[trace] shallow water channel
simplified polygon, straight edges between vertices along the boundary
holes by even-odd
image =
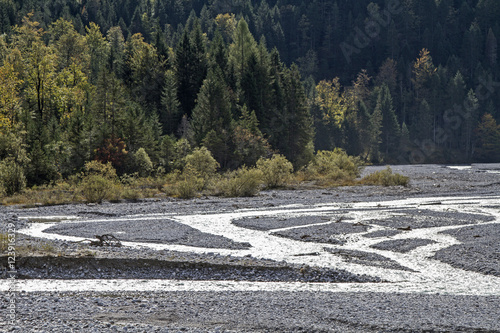
[[[121,242],[125,246],[199,253],[217,253],[222,255],[243,256],[250,255],[254,257],[310,266],[342,269],[352,273],[374,276],[388,282],[376,283],[326,283],[219,281],[133,280],[128,279],[98,280],[17,280],[17,288],[22,291],[211,291],[297,291],[417,293],[459,295],[500,295],[500,278],[457,268],[432,258],[438,251],[460,243],[458,239],[444,232],[474,226],[495,224],[500,226],[500,196],[472,196],[468,197],[429,197],[375,202],[327,203],[308,206],[297,205],[258,209],[244,209],[228,212],[193,215],[161,214],[134,215],[117,218],[93,219],[82,220],[74,216],[59,216],[45,217],[47,223],[32,222],[29,228],[18,231],[33,237],[71,241],[79,241],[86,238],[45,232],[49,228],[63,224],[111,222],[124,222],[132,224],[141,221],[162,221],[166,219],[180,223],[205,233],[224,237],[235,242],[251,244],[250,248],[240,249],[206,248],[197,246],[144,242]],[[362,232],[340,233],[334,234],[336,242],[308,240],[283,236],[303,229],[316,231],[333,227],[338,223],[363,226]],[[345,256],[335,254],[339,251],[356,253],[360,251],[390,261],[406,269],[401,269],[352,260],[346,260]],[[306,222],[284,227],[282,223],[266,229],[242,227],[234,221],[247,221],[254,222],[260,219],[287,221],[302,218]],[[404,250],[387,249],[376,245],[386,242],[401,244],[409,243],[417,239],[420,245]],[[447,223],[424,223],[441,214],[448,216],[455,214],[462,216],[455,224],[451,217]],[[10,285],[5,281],[0,281],[0,291],[6,291]],[[463,216],[485,216],[484,220],[473,218],[464,220]],[[35,217],[21,216],[29,220]],[[399,221],[394,225],[389,221]]]

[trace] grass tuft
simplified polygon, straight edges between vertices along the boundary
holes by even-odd
[[[397,173],[393,173],[391,168],[388,165],[387,168],[383,170],[376,172],[366,176],[362,180],[361,178],[360,184],[369,185],[395,186],[405,186],[405,187],[409,185],[409,177],[407,177]]]

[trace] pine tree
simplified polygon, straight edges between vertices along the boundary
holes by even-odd
[[[161,123],[163,127],[163,132],[166,134],[177,134],[175,133],[180,123],[182,116],[180,108],[180,104],[177,98],[177,83],[174,71],[172,70],[168,70],[165,75],[165,82],[161,100],[162,106],[160,110],[160,114],[159,118]]]
[[[214,66],[215,64],[220,67],[220,68],[225,75],[227,75],[228,67],[228,51],[223,39],[222,35],[219,29],[215,33],[214,40],[213,38],[209,51],[211,62],[210,66]]]
[[[429,104],[427,100],[423,99],[420,104],[417,114],[412,127],[412,133],[414,133],[419,140],[428,140],[433,138],[433,118],[431,109]]]
[[[108,61],[110,70],[119,78],[123,78],[125,74],[125,43],[124,38],[121,27],[112,27],[107,33],[107,39],[109,43],[109,57]]]
[[[177,47],[176,52],[176,62],[175,66],[176,72],[176,77],[178,85],[178,97],[183,113],[190,117],[194,108],[196,97],[202,85],[207,72],[207,61],[205,49],[205,45],[200,26],[196,19],[193,29],[190,34],[185,30]]]
[[[126,60],[127,70],[130,74],[129,79],[129,86],[137,102],[141,104],[147,111],[148,115],[153,113],[160,109],[161,105],[161,98],[162,88],[164,81],[163,67],[164,63],[160,62],[156,48],[150,44],[146,43],[141,34],[135,34],[129,38],[126,44],[127,51],[126,54]]]
[[[284,87],[285,105],[283,112],[281,125],[277,133],[279,143],[277,147],[287,158],[294,166],[297,169],[305,165],[312,159],[314,147],[313,146],[314,130],[312,126],[313,122],[307,102],[303,86],[301,84],[299,71],[297,65],[293,65],[290,69],[286,70],[284,77]]]
[[[221,69],[217,66],[210,69],[197,97],[197,103],[193,111],[191,124],[195,143],[199,145],[203,143],[212,153],[215,158],[223,168],[228,166],[231,150],[230,143],[232,128],[232,119],[231,104],[227,86],[225,83]]]
[[[86,26],[86,35],[85,39],[89,51],[90,59],[90,83],[96,83],[99,72],[107,65],[107,59],[109,51],[109,47],[108,43],[102,34],[99,27],[95,23],[91,22],[87,28]]]
[[[369,153],[368,155],[371,160],[375,162],[380,162],[381,159],[380,154],[380,146],[382,142],[382,126],[383,116],[381,104],[378,103],[373,112],[370,116],[369,131],[369,150],[368,148]]]
[[[473,153],[473,148],[474,144],[473,139],[473,132],[476,127],[479,120],[478,110],[479,108],[479,103],[477,98],[472,88],[468,93],[465,100],[464,105],[463,122],[462,126],[461,141],[462,150],[464,148],[465,156],[468,160],[472,157]]]
[[[382,142],[382,146],[385,152],[385,156],[388,158],[394,153],[395,153],[398,147],[400,134],[400,127],[393,107],[391,94],[389,89],[387,85],[383,85],[380,92],[379,99],[377,102],[378,107],[380,102],[380,107],[382,111],[382,134],[383,138]]]
[[[249,62],[249,58],[256,53],[257,44],[254,38],[250,32],[247,23],[242,17],[239,21],[234,32],[233,37],[233,42],[230,46],[229,51],[230,59],[240,80],[242,79],[245,72],[245,68]]]
[[[492,29],[490,28],[487,35],[486,42],[486,48],[485,50],[487,62],[488,64],[491,68],[496,69],[498,55],[497,51],[498,47],[498,43],[494,33]]]
[[[480,122],[475,130],[475,135],[477,139],[476,147],[476,158],[483,162],[500,162],[500,127],[492,116],[491,114],[486,113],[482,117]]]

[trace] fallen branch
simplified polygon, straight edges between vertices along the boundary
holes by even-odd
[[[84,239],[79,241],[75,241],[74,243],[79,243],[89,241],[91,246],[103,246],[120,247],[122,246],[121,242],[116,237],[111,234],[105,234],[103,235],[95,235],[95,236],[97,240]]]
[[[99,240],[95,241],[91,241],[90,244],[92,246],[106,246],[119,247],[122,245],[120,241],[114,236],[111,234],[106,234],[99,236],[100,235],[95,235],[95,237]]]

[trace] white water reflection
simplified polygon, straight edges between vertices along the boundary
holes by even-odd
[[[472,166],[470,165],[458,165],[456,166],[447,166],[448,168],[461,171],[464,170],[468,170],[472,169]]]
[[[260,282],[238,281],[207,281],[153,280],[119,279],[111,280],[17,280],[17,290],[27,292],[104,292],[167,292],[178,291],[201,292],[245,292],[249,291],[260,292],[268,291],[273,292],[285,291],[290,292],[365,292],[388,293],[415,293],[449,295],[494,296],[500,296],[500,285],[496,283],[486,288],[473,284],[462,284],[456,281],[451,283],[416,283],[410,282],[388,283],[314,283],[292,282]],[[12,285],[2,280],[0,284],[0,292],[7,292]]]
[[[500,196],[472,197],[438,197],[416,198],[378,202],[352,203],[346,204],[328,203],[311,206],[292,206],[269,209],[241,210],[230,212],[197,215],[157,214],[101,219],[64,221],[68,223],[114,221],[127,221],[171,219],[207,233],[223,236],[237,242],[249,242],[253,247],[242,250],[229,250],[178,245],[129,242],[123,242],[123,246],[146,247],[158,250],[188,251],[198,253],[217,253],[223,255],[244,256],[249,254],[256,258],[269,259],[297,264],[342,269],[352,273],[376,276],[391,283],[375,284],[282,283],[270,282],[189,281],[145,280],[140,282],[133,280],[34,280],[18,281],[22,290],[97,290],[213,290],[277,290],[410,292],[463,294],[472,295],[500,295],[500,278],[454,268],[447,264],[430,259],[437,251],[459,243],[457,239],[441,232],[468,226],[459,225],[414,229],[389,237],[368,238],[362,236],[387,227],[371,224],[370,220],[376,219],[381,220],[404,214],[404,210],[394,212],[395,208],[413,209],[417,208],[439,212],[453,211],[494,216],[495,220],[489,222],[471,221],[471,225],[500,223],[500,210],[496,208],[500,201]],[[232,224],[233,220],[249,217],[265,217],[288,218],[306,216],[324,216],[332,221],[318,224],[333,223],[339,213],[347,208],[348,212],[342,214],[344,223],[362,223],[370,226],[365,233],[343,235],[344,245],[338,245],[300,241],[274,236],[271,231],[261,231],[242,228]],[[412,270],[406,271],[370,266],[344,261],[342,257],[325,251],[325,247],[331,249],[354,250],[378,254]],[[374,244],[384,241],[415,238],[431,240],[435,243],[419,247],[407,253],[401,253],[371,248]],[[35,223],[21,232],[34,237],[78,241],[84,238],[49,234],[43,231],[58,223]],[[306,253],[318,254],[307,257]]]

